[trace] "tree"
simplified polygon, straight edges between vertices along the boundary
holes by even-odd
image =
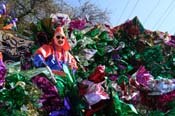
[[[86,15],[87,16],[88,16],[89,21],[93,23],[104,23],[108,22],[109,24],[109,15],[108,17],[109,12],[106,10],[104,10],[104,11],[98,8],[95,4],[91,3],[88,1],[84,3],[84,4],[77,8],[74,9],[76,9],[76,13],[75,11],[74,14],[73,18],[76,18],[81,17]]]
[[[8,14],[14,17],[17,17],[20,23],[24,23],[24,24],[32,22],[36,22],[38,20],[42,19],[44,17],[48,17],[50,13],[56,12],[56,4],[55,6],[53,2],[52,1],[54,0],[36,0],[38,1],[34,0],[6,0]]]
[[[13,17],[17,17],[19,21],[17,23],[27,27],[29,23],[34,22],[38,22],[36,21],[40,20],[45,17],[49,17],[51,13],[55,13],[59,12],[62,13],[67,14],[69,15],[71,19],[80,18],[87,16],[90,22],[95,23],[104,23],[109,22],[108,14],[107,10],[104,10],[104,11],[100,9],[94,4],[90,3],[89,1],[85,2],[81,5],[78,7],[74,7],[68,4],[63,0],[36,0],[1,0],[1,2],[4,1],[6,2],[7,10],[9,15]]]

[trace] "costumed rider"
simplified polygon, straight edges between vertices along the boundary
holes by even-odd
[[[70,50],[70,46],[64,32],[62,27],[58,26],[60,27],[57,27],[54,33],[54,35],[50,43],[46,45],[47,44],[42,45],[35,53],[34,55],[34,59],[33,61],[35,66],[37,67],[41,67],[46,66],[50,68],[52,70],[53,74],[55,74],[63,77],[66,76],[66,75],[63,70],[63,64],[67,65],[69,68],[73,73],[73,75],[78,68],[77,63],[75,59],[71,54],[69,51]]]

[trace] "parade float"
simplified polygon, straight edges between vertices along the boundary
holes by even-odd
[[[38,116],[43,115],[58,116],[62,115],[69,116],[89,116],[93,115],[100,116],[104,115],[111,116],[140,116],[144,115],[155,116],[171,116],[175,114],[174,104],[175,104],[175,50],[175,36],[159,31],[153,31],[145,29],[137,17],[127,21],[122,24],[115,27],[111,27],[106,24],[93,24],[85,18],[71,20],[66,14],[57,13],[41,20],[36,23],[31,23],[30,28],[32,32],[30,39],[35,43],[30,48],[27,55],[23,55],[19,61],[5,65],[4,62],[6,59],[1,53],[0,66],[0,111],[2,116],[10,115],[17,116]],[[56,78],[48,67],[38,68],[34,67],[32,63],[32,56],[36,49],[42,45],[48,43],[53,35],[54,30],[58,25],[63,27],[66,34],[72,47],[70,51],[76,59],[79,67],[76,73],[72,74],[68,67],[64,65],[65,78]]]

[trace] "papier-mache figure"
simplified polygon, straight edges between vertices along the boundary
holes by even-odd
[[[74,57],[70,54],[69,49],[70,51],[70,46],[64,32],[62,27],[57,27],[54,33],[54,35],[50,43],[46,45],[43,45],[35,52],[34,57],[34,64],[36,67],[49,66],[53,73],[61,76],[65,76],[65,73],[63,71],[63,64],[67,65],[72,72],[74,73],[78,68],[77,63]]]

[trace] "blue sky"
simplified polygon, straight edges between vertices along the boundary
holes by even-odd
[[[110,13],[110,21],[112,26],[116,26],[121,24],[125,22],[127,19],[131,19],[136,16],[137,16],[145,28],[153,31],[158,30],[163,32],[167,32],[170,34],[175,34],[175,0],[89,0],[90,2],[91,2],[97,5],[99,8],[103,9],[107,9]],[[67,3],[73,6],[79,6],[81,1],[81,3],[88,1],[88,0],[65,0]]]

